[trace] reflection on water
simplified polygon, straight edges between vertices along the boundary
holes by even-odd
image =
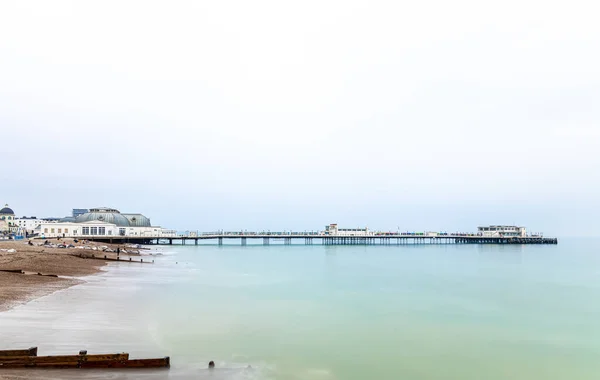
[[[39,346],[40,354],[74,354],[85,348],[90,354],[129,352],[132,358],[172,356],[171,371],[2,371],[23,379],[328,379],[442,379],[478,380],[595,379],[600,369],[600,304],[594,301],[600,296],[598,241],[563,241],[557,246],[482,246],[474,245],[394,246],[228,246],[168,247],[172,254],[158,257],[154,266],[115,262],[106,273],[89,278],[87,283],[44,297],[0,315],[0,349]],[[215,371],[206,369],[210,359],[218,363]]]
[[[244,380],[259,379],[257,370],[253,369],[216,369],[212,370],[181,367],[168,370],[108,370],[48,370],[44,371],[36,370],[18,370],[4,371],[0,373],[0,378],[7,377],[16,380],[38,379],[41,380],[68,380],[72,379],[101,380],[127,380],[142,379],[147,380],[174,379],[195,379],[202,380],[206,379],[217,380],[227,380],[234,379]]]

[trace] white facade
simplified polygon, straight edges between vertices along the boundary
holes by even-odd
[[[2,232],[13,231],[19,227],[16,227],[14,222],[15,220],[15,215],[13,210],[6,204],[4,208],[0,208],[0,231]]]
[[[14,224],[18,227],[30,234],[34,232],[39,225],[43,223],[56,223],[56,221],[49,221],[33,217],[29,218],[25,217],[23,218],[19,218],[15,219]]]
[[[74,223],[72,222],[59,223],[43,221],[41,224],[39,224],[35,231],[41,237],[49,238],[64,237],[70,237],[75,238],[85,236],[90,236],[94,235],[103,236],[118,236],[118,228],[114,224],[99,222]]]
[[[90,221],[82,223],[68,222],[51,222],[43,221],[36,227],[35,231],[41,237],[49,238],[64,237],[74,238],[115,237],[154,237],[173,237],[177,236],[175,231],[164,229],[160,227],[123,227],[110,223],[99,221]]]
[[[336,236],[372,236],[374,235],[366,226],[365,228],[347,229],[338,228],[337,224],[331,224],[325,227],[325,235]]]
[[[495,225],[490,226],[486,226],[478,227],[478,232],[481,236],[488,237],[526,237],[526,227],[513,226]]]
[[[138,237],[174,237],[178,235],[175,231],[164,229],[160,227],[121,227],[121,229],[125,229],[125,236]]]
[[[165,229],[161,229],[160,237],[176,237],[178,236],[177,231],[173,230]]]

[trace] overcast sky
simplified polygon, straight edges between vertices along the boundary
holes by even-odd
[[[75,207],[107,206],[148,215],[154,224],[184,230],[249,229],[322,229],[326,223],[391,230],[473,230],[480,224],[512,223],[559,236],[600,235],[600,38],[599,7],[594,0],[412,1],[42,1],[0,1],[0,147],[2,151],[0,202],[10,204],[18,215],[65,216]]]

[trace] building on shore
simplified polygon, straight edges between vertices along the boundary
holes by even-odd
[[[75,208],[73,209],[72,210],[72,217],[75,218],[88,212],[90,211],[87,209],[83,209]]]
[[[36,227],[35,231],[37,235],[47,238],[62,237],[69,237],[73,238],[82,237],[153,237],[169,237],[176,236],[176,232],[171,230],[164,229],[158,226],[152,226],[150,219],[140,213],[125,214],[116,209],[101,207],[103,208],[94,208],[85,213],[81,214],[76,217],[65,217],[56,222],[52,221],[45,221],[41,223]]]
[[[7,204],[4,208],[0,209],[0,232],[6,234],[27,236],[35,233],[35,230],[41,223],[54,222],[58,221],[58,218],[53,218],[39,219],[34,216],[26,217],[28,216],[16,217],[15,212]]]
[[[13,210],[6,204],[4,208],[0,209],[0,232],[9,232],[15,225],[15,214]]]
[[[46,220],[40,219],[34,216],[29,217],[24,216],[19,218],[15,219],[15,224],[24,231],[26,235],[31,234],[33,234],[35,230],[41,223],[46,222]]]
[[[526,228],[517,226],[497,225],[491,225],[489,226],[482,226],[478,227],[478,234],[484,237],[526,237]]]

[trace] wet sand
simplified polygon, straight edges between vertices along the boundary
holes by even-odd
[[[0,241],[0,312],[29,301],[81,283],[80,277],[94,274],[99,272],[106,262],[102,260],[84,258],[79,256],[91,257],[92,253],[105,255],[109,258],[115,258],[117,254],[109,252],[102,252],[99,248],[104,247],[114,250],[118,247],[123,250],[124,246],[90,242],[85,244],[81,242],[76,243],[71,239],[47,240],[53,244],[72,244],[78,247],[87,247],[87,249],[69,248],[52,248],[42,245],[45,241],[41,240],[34,240],[33,245],[28,245],[27,241]],[[1,270],[21,270],[25,274],[4,272]],[[14,250],[17,252],[6,252],[1,250]],[[52,277],[47,275],[55,275],[59,277]]]
[[[161,273],[171,273],[163,266],[145,265],[126,263],[109,262],[101,267],[101,272],[81,278],[78,285],[63,289],[45,297],[40,297],[0,314],[0,349],[5,349],[38,346],[38,356],[55,355],[73,355],[85,348],[91,354],[129,352],[132,358],[156,358],[171,355],[169,349],[159,346],[151,333],[152,328],[143,317],[147,313],[138,309],[138,305],[149,305],[145,300],[134,306],[130,306],[149,294],[143,290],[148,284],[154,284]],[[0,380],[15,380],[33,379],[44,380],[83,379],[96,380],[123,380],[179,378],[196,378],[197,368],[177,370],[155,369],[151,370],[137,369],[132,370],[112,369],[61,370],[55,369],[0,369]],[[72,270],[84,274],[91,270],[86,264],[92,263],[104,265],[104,260],[87,260],[76,257],[59,258],[54,257],[65,272]],[[39,255],[44,255],[36,250],[35,266],[40,264]],[[64,248],[54,255],[68,254]],[[156,254],[149,249],[143,254]],[[23,276],[34,279],[41,276]],[[95,251],[98,256],[106,254]],[[92,267],[91,271],[98,271]]]

